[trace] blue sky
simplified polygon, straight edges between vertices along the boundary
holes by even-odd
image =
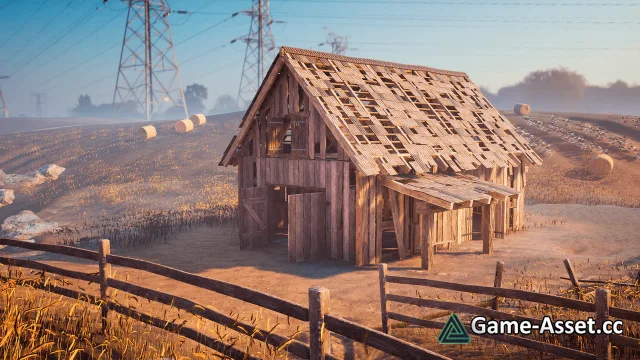
[[[284,22],[271,25],[276,44],[330,51],[327,46],[317,46],[326,39],[327,29],[349,38],[350,48],[347,55],[423,65],[467,72],[473,81],[494,91],[503,86],[516,83],[531,71],[562,66],[584,74],[590,84],[605,85],[619,79],[640,85],[640,1],[626,0],[595,1],[591,0],[406,0],[271,0],[272,18]],[[111,0],[104,6],[101,0],[0,0],[0,75],[10,75],[12,79],[0,81],[10,112],[14,115],[35,113],[35,103],[30,93],[47,92],[48,116],[66,116],[81,94],[90,94],[94,103],[111,102],[113,94],[126,16],[126,2]],[[180,42],[239,11],[251,7],[249,0],[174,0],[168,2],[171,9],[192,11],[191,15],[171,14],[172,33],[176,48],[183,84],[200,83],[209,88],[208,108],[222,94],[237,95],[245,49],[245,43],[228,44],[233,39],[247,34],[251,20],[246,15],[239,15],[188,41]],[[85,14],[90,14],[83,23],[62,36],[68,27]],[[226,44],[217,51],[205,53]]]

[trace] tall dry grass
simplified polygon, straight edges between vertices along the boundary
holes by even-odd
[[[92,296],[75,299],[44,291],[41,288],[80,289],[83,293],[89,286],[61,279],[45,278],[44,274],[5,267],[0,275],[0,358],[7,359],[222,359],[226,356],[171,331],[161,330],[142,321],[134,314],[160,313],[163,328],[178,331],[189,324],[200,333],[229,345],[222,350],[237,349],[254,358],[265,359],[285,359],[292,358],[284,349],[286,345],[277,348],[255,340],[255,333],[241,333],[207,322],[198,316],[169,307],[152,306],[146,300],[115,291],[110,294],[110,300],[131,310],[130,317],[111,311],[108,320],[109,327],[103,331],[101,327],[101,302]],[[231,313],[230,315],[255,326],[260,325],[265,319],[255,314],[247,316]],[[278,322],[271,322],[270,331],[276,330]],[[290,338],[299,338],[301,332],[297,331]]]

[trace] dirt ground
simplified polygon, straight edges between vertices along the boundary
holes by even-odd
[[[402,261],[398,260],[388,263],[391,274],[430,278],[464,283],[492,285],[496,261],[505,261],[505,283],[508,287],[524,276],[546,281],[548,286],[567,287],[568,281],[558,279],[567,274],[561,262],[567,257],[575,264],[580,277],[605,279],[627,276],[628,272],[614,270],[613,264],[623,262],[629,265],[640,262],[640,209],[622,208],[611,206],[557,205],[534,205],[528,207],[527,230],[509,235],[504,240],[496,240],[494,254],[482,255],[482,241],[473,241],[462,244],[458,249],[437,252],[435,259],[435,271],[420,271],[420,257],[413,257]],[[307,304],[307,289],[314,286],[322,286],[331,290],[331,311],[344,317],[372,327],[380,327],[378,275],[376,266],[357,267],[336,260],[317,260],[301,263],[287,263],[286,246],[276,244],[248,250],[239,250],[236,230],[232,227],[200,227],[167,244],[158,244],[145,249],[120,251],[114,253],[152,261],[201,275],[250,287],[302,304]],[[189,297],[208,305],[212,299],[209,293],[138,271],[129,271],[131,280],[154,288]],[[38,253],[7,249],[14,257],[39,258]],[[95,271],[95,265],[67,264],[73,268]],[[253,305],[240,308],[234,303],[232,308],[243,313],[255,310]],[[422,296],[434,296],[438,293],[432,289],[420,289]],[[398,285],[390,290],[410,294],[411,290]],[[215,306],[226,307],[226,303],[219,303]]]

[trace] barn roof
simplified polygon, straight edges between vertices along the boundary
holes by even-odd
[[[282,47],[240,125],[241,131],[221,160],[221,165],[229,165],[236,150],[247,133],[256,114],[281,68],[286,65],[317,109],[332,133],[360,171],[367,175],[386,174],[395,175],[398,167],[409,167],[419,174],[431,172],[435,165],[441,171],[449,169],[458,172],[477,169],[481,164],[485,167],[519,165],[522,159],[528,163],[541,164],[541,159],[530,147],[525,139],[516,132],[514,126],[491,105],[466,73],[352,57],[295,48]]]
[[[456,174],[450,175],[439,173],[437,174],[405,175],[386,175],[381,177],[381,183],[388,188],[398,192],[440,207],[450,210],[455,206],[472,207],[474,203],[489,204],[495,198],[502,200],[519,194],[519,191],[506,186],[491,182],[482,180],[474,176]]]

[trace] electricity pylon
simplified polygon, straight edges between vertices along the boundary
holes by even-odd
[[[46,93],[31,93],[32,96],[35,101],[36,107],[36,116],[39,117],[43,117],[47,115]]]
[[[237,103],[246,102],[252,98],[257,91],[265,75],[265,64],[269,64],[275,56],[275,43],[271,28],[271,24],[275,21],[271,18],[269,0],[253,0],[251,9],[240,12],[251,17],[251,23],[249,32],[247,36],[239,39],[247,43],[237,100]]]
[[[337,33],[326,30],[328,31],[327,38],[324,42],[319,44],[319,46],[330,45],[332,49],[331,52],[335,54],[344,55],[349,48],[348,43],[348,37],[338,35]]]
[[[143,111],[146,120],[150,120],[165,104],[182,107],[187,118],[188,116],[180,74],[171,34],[168,16],[171,11],[167,6],[164,0],[128,0],[129,7],[113,100],[114,107],[117,114],[127,103],[134,102]]]
[[[1,88],[0,90],[0,116],[4,117],[5,118],[9,118],[9,114],[3,95]],[[10,78],[7,76],[0,76],[0,79],[5,79]]]

